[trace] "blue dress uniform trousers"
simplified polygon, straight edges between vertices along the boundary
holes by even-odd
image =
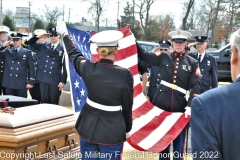
[[[27,98],[27,89],[16,89],[6,88],[6,95],[12,95],[21,97],[26,98]]]
[[[55,85],[41,82],[40,85],[40,91],[44,91],[45,92],[41,92],[41,103],[59,104],[57,103],[59,103],[60,95],[61,95],[61,91],[59,91],[59,88]]]
[[[186,127],[185,127],[173,142],[173,160],[182,160],[184,157],[183,150],[184,152],[184,145],[186,133]],[[170,144],[166,149],[159,153],[159,160],[170,160]]]
[[[113,145],[104,145],[91,142],[87,142],[87,141],[81,138],[80,137],[80,142],[81,148],[80,148],[82,156],[82,160],[119,160],[121,159],[121,155],[123,150],[123,143],[121,143]]]

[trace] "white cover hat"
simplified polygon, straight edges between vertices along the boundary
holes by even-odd
[[[0,32],[3,32],[8,33],[10,30],[10,28],[6,26],[0,26]]]
[[[97,46],[102,46],[111,47],[118,46],[118,44],[119,40],[123,37],[123,33],[119,31],[113,30],[105,30],[107,31],[103,31],[95,34],[90,38],[91,41],[96,43]]]
[[[39,35],[47,33],[46,30],[41,29],[38,29],[34,30],[34,35],[38,36]]]
[[[178,30],[179,31],[172,31],[167,34],[171,37],[172,37],[172,41],[180,42],[184,42],[185,41],[193,35],[190,33],[190,32]]]

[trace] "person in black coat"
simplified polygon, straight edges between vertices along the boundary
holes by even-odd
[[[187,39],[191,36],[191,33],[184,31],[172,31],[167,34],[172,37],[172,43],[174,51],[170,54],[167,52],[157,52],[161,48],[157,47],[151,54],[145,51],[137,44],[138,57],[143,61],[150,65],[159,67],[159,69],[161,76],[161,82],[157,89],[157,91],[154,96],[152,103],[156,106],[163,110],[171,112],[185,112],[186,117],[188,115],[191,106],[191,102],[194,96],[198,95],[200,90],[200,71],[198,61],[188,55],[185,54],[185,48]],[[179,154],[183,154],[184,145],[186,133],[186,126],[173,142],[173,153]],[[170,144],[166,149],[159,153],[160,160],[170,160],[170,157],[165,155],[170,155]],[[190,95],[187,102],[186,98],[186,94],[189,89]],[[183,158],[174,156],[174,160],[180,160]]]
[[[195,36],[196,42],[197,51],[192,52],[188,52],[189,55],[199,61],[199,64],[201,72],[201,92],[199,93],[202,93],[213,88],[219,87],[218,86],[218,80],[217,69],[217,65],[214,57],[207,52],[206,50],[207,46],[207,42],[208,38],[207,36]]]
[[[10,28],[6,26],[0,26],[0,48],[4,46],[4,42],[5,43],[8,41]],[[2,84],[3,77],[4,65],[5,64],[4,60],[4,56],[2,55],[0,55],[0,91],[0,95],[6,95],[5,86],[4,88],[1,84]]]
[[[13,43],[13,47],[10,48],[6,46],[10,45],[11,40],[4,44],[6,48],[2,50],[1,50],[0,54],[4,56],[5,60],[4,73],[3,77],[2,86],[6,88],[6,95],[12,95],[27,98],[27,89],[31,88],[34,86],[35,80],[35,67],[34,62],[31,51],[22,47],[21,44],[23,35],[20,33],[12,33],[11,35]]]
[[[151,68],[151,73],[149,85],[147,96],[149,97],[149,101],[152,102],[153,99],[159,85],[160,85],[161,79],[160,71],[158,66],[150,66]],[[170,52],[170,50],[171,42],[170,42],[166,40],[162,40],[160,41],[159,42],[159,51],[161,52],[165,51],[163,52]]]
[[[80,147],[82,155],[82,160],[91,159],[86,156],[98,153],[96,154],[112,155],[112,157],[105,157],[112,160],[118,160],[121,158],[121,154],[123,150],[123,144],[126,140],[126,133],[130,131],[132,127],[132,117],[133,95],[134,90],[133,87],[133,74],[127,69],[114,65],[114,59],[118,51],[118,41],[123,37],[123,33],[119,31],[103,31],[93,35],[90,40],[96,43],[98,52],[100,56],[100,60],[96,62],[91,61],[84,58],[83,54],[78,51],[71,42],[70,38],[67,32],[66,25],[64,22],[57,24],[58,33],[59,32],[65,35],[63,38],[70,61],[79,75],[83,78],[88,91],[88,98],[79,116],[75,126],[80,136]]]
[[[40,59],[38,65],[36,78],[38,82],[39,80],[40,85],[41,99],[41,103],[43,103],[58,104],[60,98],[61,92],[64,87],[66,83],[67,78],[67,74],[66,70],[64,56],[63,58],[64,53],[62,45],[59,42],[59,34],[57,33],[55,28],[49,28],[47,34],[42,34],[31,38],[27,41],[25,41],[26,45],[29,45],[37,50],[38,50],[37,55]],[[41,38],[46,38],[48,35],[50,38],[50,43],[38,43],[37,41]]]

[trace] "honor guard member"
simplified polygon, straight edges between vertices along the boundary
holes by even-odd
[[[200,93],[202,93],[212,88],[214,88],[218,87],[218,86],[217,67],[215,59],[213,56],[206,52],[208,36],[195,36],[196,42],[197,51],[193,52],[188,52],[189,55],[199,61],[199,65],[201,72],[201,89]]]
[[[8,40],[10,28],[6,26],[0,26],[0,48],[3,47],[4,47],[4,42],[5,44]],[[4,88],[1,84],[2,84],[3,77],[4,65],[4,56],[2,55],[0,55],[0,91],[0,95],[4,95],[6,94],[5,91],[5,86]]]
[[[67,75],[64,58],[64,52],[63,47],[59,42],[59,35],[55,28],[49,28],[47,34],[43,34],[30,38],[28,41],[24,42],[39,51],[37,54],[39,55],[39,61],[37,71],[36,79],[40,82],[41,102],[42,103],[58,104],[60,98],[61,92],[64,87],[66,83]],[[50,42],[48,43],[38,43],[37,41],[41,38],[47,38],[45,37],[50,36]]]
[[[38,80],[36,78],[35,84],[33,88],[29,89],[29,92],[32,98],[33,99],[37,100],[39,105],[41,103],[41,99],[40,84]],[[26,47],[32,51],[33,59],[35,60],[35,64],[36,74],[37,75],[39,65],[40,61],[40,57],[41,53],[39,52],[40,51],[34,48],[29,45],[27,45],[23,40],[22,44],[25,48]],[[46,30],[41,29],[37,29],[35,30],[34,31],[34,35],[35,37],[39,35],[47,33],[46,32]],[[43,38],[39,38],[36,43],[38,43],[45,44],[46,42],[46,37],[41,37]]]
[[[151,73],[149,85],[147,97],[148,96],[151,103],[156,92],[159,85],[160,85],[161,79],[159,68],[158,66],[151,66]],[[170,50],[171,42],[170,42],[166,40],[162,40],[160,41],[159,42],[159,51],[161,52],[165,51],[163,52],[170,52]]]
[[[100,59],[97,63],[90,60],[86,60],[83,55],[73,45],[68,35],[65,22],[58,22],[57,26],[58,32],[65,35],[63,39],[69,56],[69,59],[78,73],[83,79],[86,85],[88,92],[88,98],[79,116],[75,126],[80,136],[80,147],[82,155],[82,160],[93,159],[105,159],[118,160],[121,158],[121,154],[123,150],[123,144],[126,140],[126,132],[130,131],[132,127],[132,116],[133,94],[133,77],[130,71],[127,69],[114,65],[114,59],[118,51],[118,42],[123,36],[122,32],[112,30],[99,32],[92,36],[91,41],[96,43],[98,49],[96,49],[100,56]],[[96,155],[104,155],[109,156],[104,158],[96,157]]]
[[[141,60],[153,66],[158,66],[160,72],[161,78],[161,82],[158,87],[152,102],[154,105],[166,111],[173,112],[185,112],[185,114],[189,112],[189,107],[190,107],[193,96],[199,94],[200,86],[200,71],[198,63],[195,59],[185,54],[185,47],[188,39],[191,35],[191,33],[184,31],[172,31],[167,34],[172,38],[172,43],[174,51],[170,54],[167,52],[162,52],[157,56],[155,52],[159,51],[160,47],[157,47],[153,52],[155,53],[146,53],[137,43],[138,56]],[[182,155],[184,146],[186,131],[186,126],[173,142],[173,153]],[[170,145],[158,155],[161,160],[170,160],[170,157],[166,158],[167,157],[163,155],[170,155]],[[190,97],[186,101],[186,93],[188,89],[190,92]],[[174,155],[174,160],[178,160],[182,159],[181,156],[176,159],[177,155]]]
[[[12,95],[27,98],[27,89],[31,88],[34,86],[35,80],[35,70],[34,61],[30,50],[26,49],[21,46],[22,38],[23,35],[20,33],[12,33],[11,35],[13,43],[13,47],[10,48],[8,47],[1,51],[0,54],[4,56],[5,60],[4,73],[3,77],[2,86],[6,88],[6,95]],[[8,43],[7,46],[9,45]]]

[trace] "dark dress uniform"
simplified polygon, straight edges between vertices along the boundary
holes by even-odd
[[[78,73],[83,79],[88,90],[88,98],[87,102],[84,106],[79,116],[75,126],[81,138],[90,143],[98,144],[108,146],[112,146],[112,149],[109,148],[109,152],[116,146],[126,141],[126,132],[130,131],[132,127],[132,116],[133,94],[133,77],[130,71],[124,68],[114,65],[114,61],[107,59],[102,59],[98,62],[93,62],[87,59],[84,64],[79,62],[85,59],[82,54],[78,52],[76,48],[75,48],[66,35],[63,39],[68,53],[70,62],[74,65],[74,67]],[[111,111],[108,109],[113,109],[118,106],[122,106],[122,109]],[[102,106],[99,109],[98,106]]]
[[[29,92],[32,98],[33,99],[37,100],[39,105],[41,102],[41,96],[40,87],[40,83],[36,78],[34,87],[29,89]],[[40,52],[29,45],[28,47],[32,52],[33,57],[35,64],[36,75],[37,75],[38,69],[37,70],[40,60],[40,54],[42,54],[37,52]]]
[[[6,88],[2,86],[3,75],[4,69],[4,56],[2,55],[0,55],[0,86],[1,84],[0,89],[0,95],[6,95],[5,89]],[[3,46],[2,42],[1,44],[0,42],[0,48],[4,47]]]
[[[51,43],[37,43],[38,38],[37,37],[33,37],[24,43],[26,43],[37,50],[36,55],[39,59],[36,77],[36,80],[40,82],[41,102],[42,103],[58,104],[61,93],[59,90],[58,86],[60,82],[66,84],[67,75],[64,58],[63,57],[64,53],[62,45],[59,43],[53,51],[51,48]]]
[[[194,94],[199,94],[200,87],[200,83],[198,62],[194,59],[184,53],[180,54],[174,52],[170,54],[163,51],[159,57],[154,54],[145,52],[137,43],[138,56],[141,60],[153,66],[158,66],[160,72],[161,78],[161,82],[158,87],[152,102],[154,105],[166,111],[173,112],[184,112],[186,106],[191,106],[191,102]],[[174,152],[180,154],[183,152],[184,140],[185,142],[186,126],[173,142]],[[170,153],[169,151],[170,145],[158,155],[161,160],[170,160],[163,155],[169,155]],[[190,92],[190,96],[186,102],[186,92],[188,89]],[[182,158],[174,158],[175,160],[178,159],[180,160]]]
[[[35,80],[35,70],[34,61],[32,57],[31,51],[22,47],[20,49],[17,53],[14,47],[9,48],[8,46],[7,48],[6,48],[0,52],[0,54],[4,56],[5,60],[4,71],[3,77],[2,86],[6,88],[6,94],[9,95],[13,95],[27,98],[27,89],[25,85],[30,84],[34,86]]]
[[[156,92],[159,85],[160,85],[161,79],[159,68],[158,66],[151,66],[151,74],[150,78],[148,91],[147,95],[149,98],[149,99],[151,103]]]
[[[210,89],[218,87],[217,67],[216,63],[215,58],[206,52],[201,62],[199,62],[199,65],[201,73],[201,89],[200,93],[202,93]],[[198,59],[198,52],[189,52],[186,54],[188,54],[195,59]]]

